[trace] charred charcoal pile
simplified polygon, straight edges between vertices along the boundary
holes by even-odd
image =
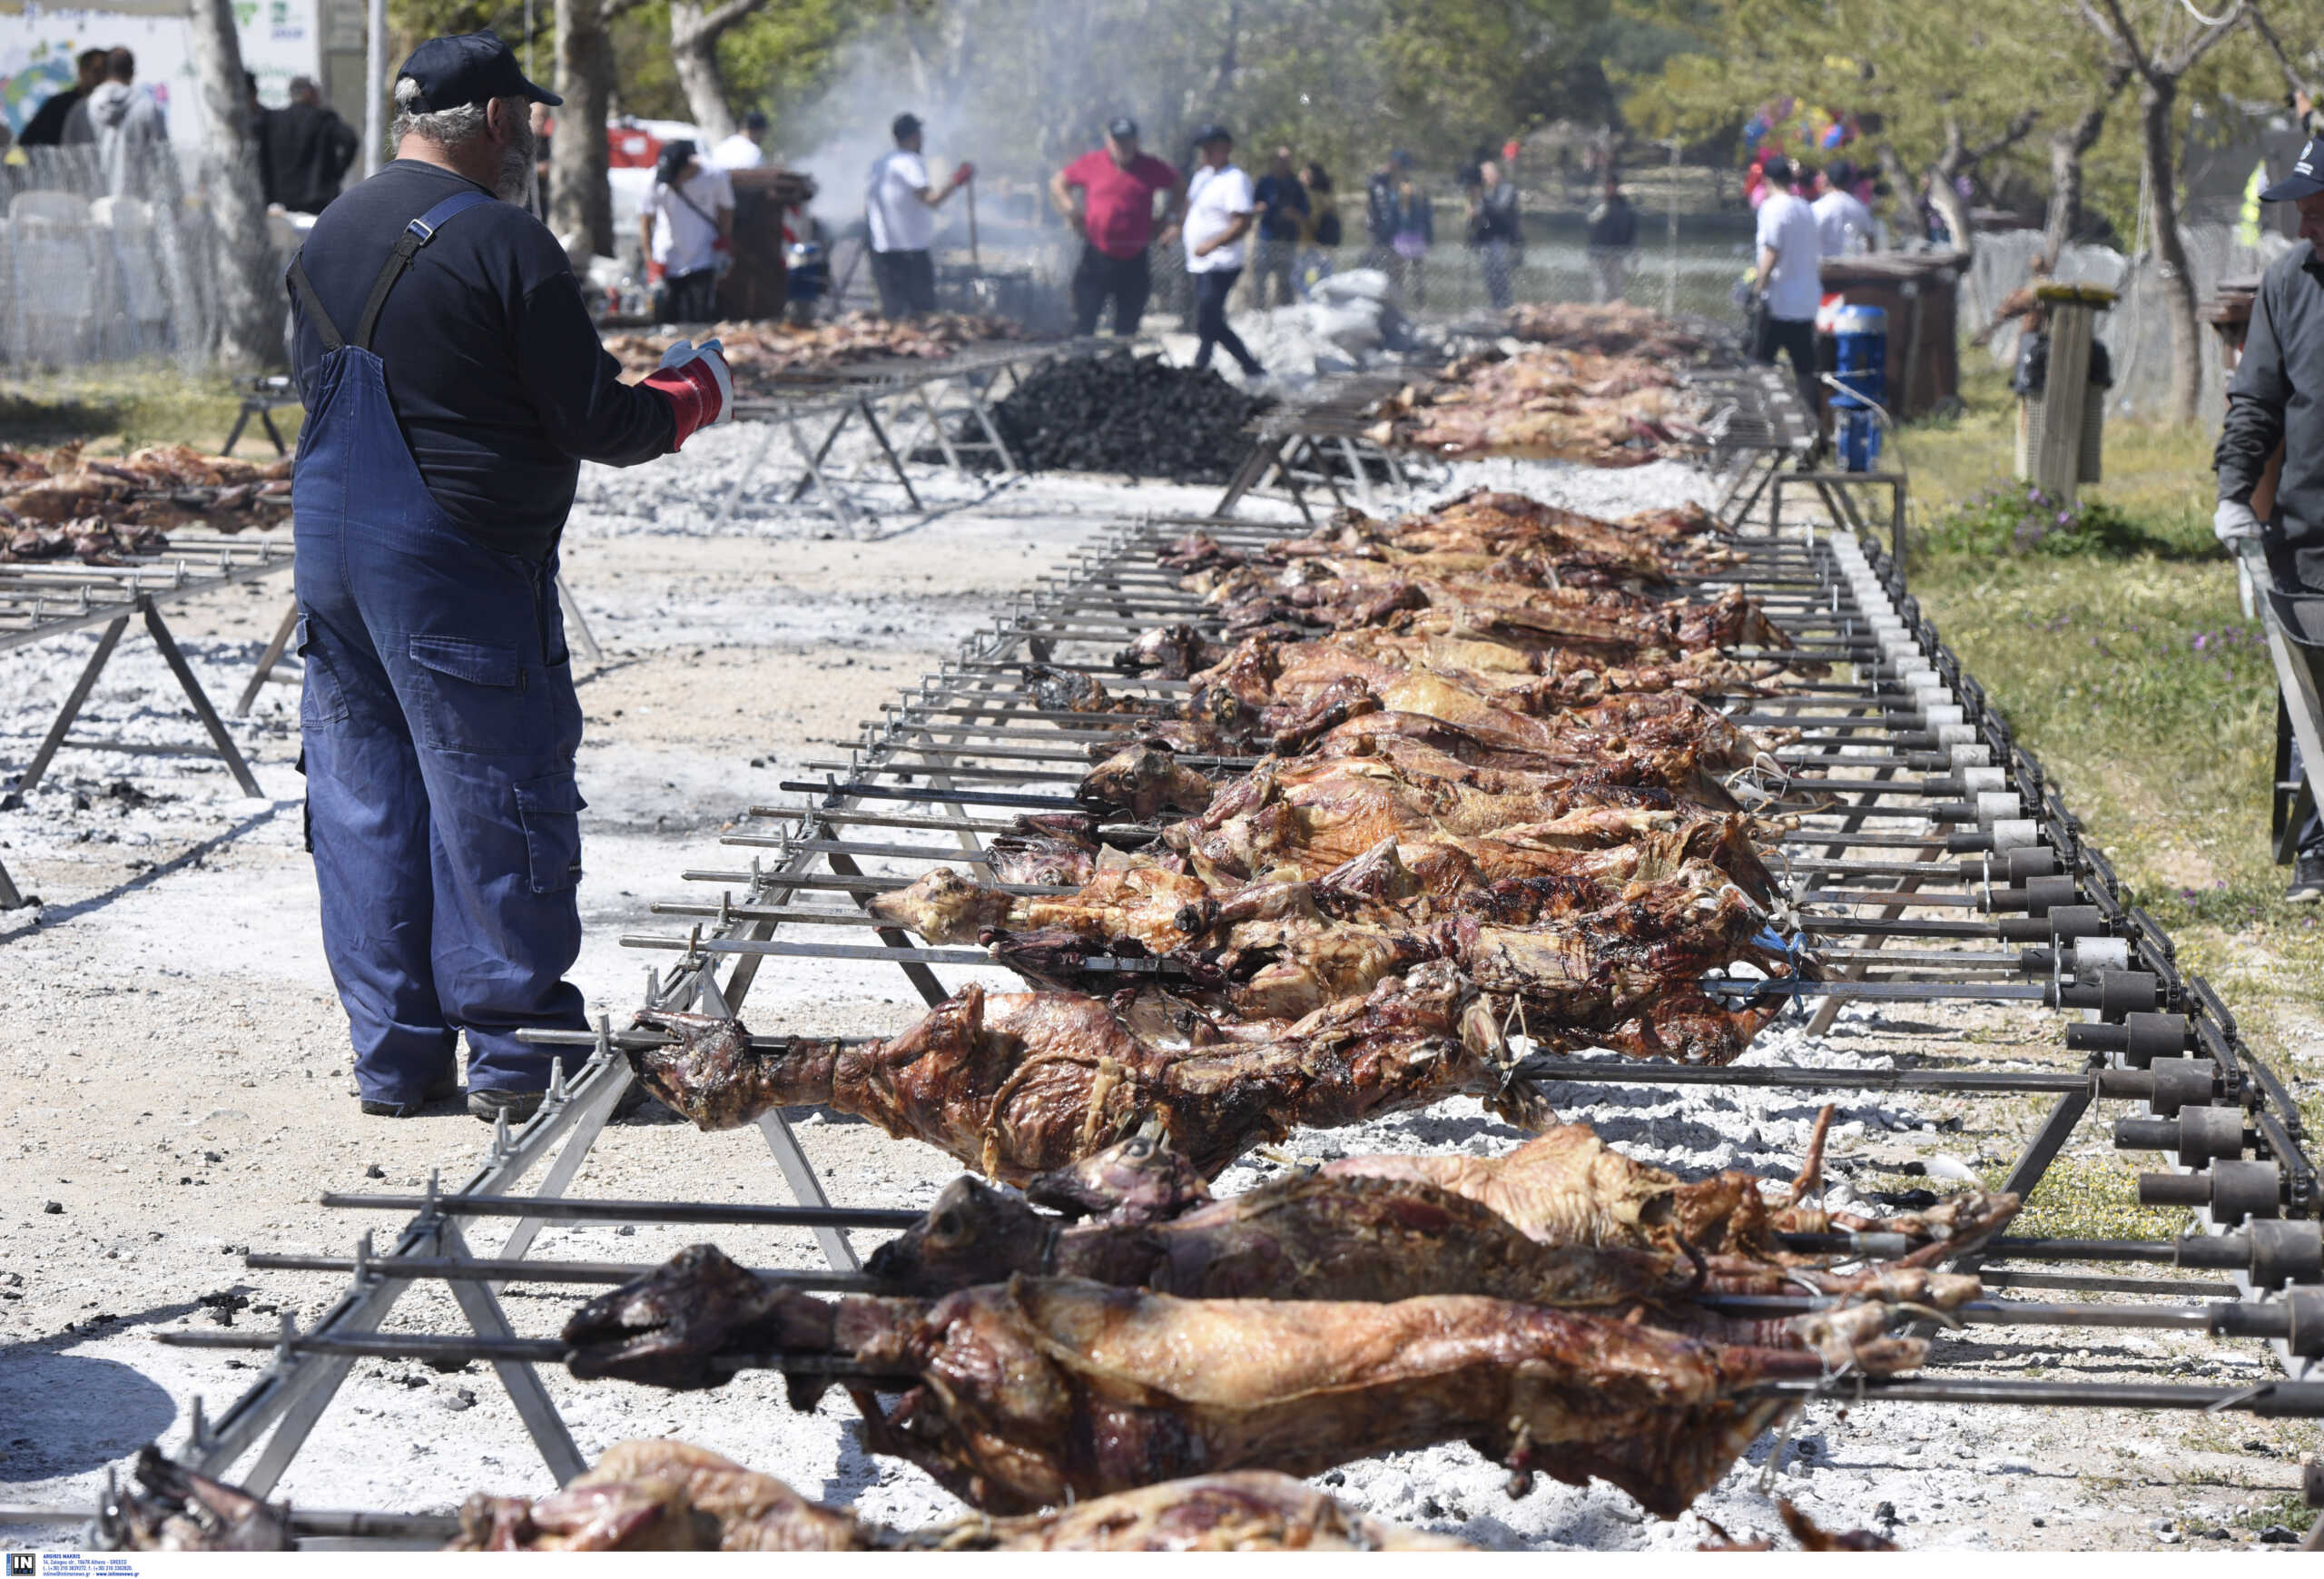
[[[1214,371],[1174,366],[1159,358],[1120,350],[1094,356],[1056,359],[1031,374],[991,410],[1002,436],[1021,469],[1031,471],[1078,471],[1183,483],[1226,482],[1252,443],[1247,425],[1273,402],[1244,393]],[[931,448],[914,452],[915,460],[941,460],[941,454]],[[990,455],[972,459],[970,464],[990,469],[1000,464]],[[981,436],[964,424],[959,438],[970,441]]]

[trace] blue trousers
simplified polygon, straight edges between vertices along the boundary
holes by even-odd
[[[583,1028],[584,998],[564,977],[579,952],[580,810],[574,767],[582,723],[555,592],[554,568],[481,547],[446,518],[428,495],[392,417],[378,358],[351,345],[324,358],[300,439],[294,492],[303,766],[326,954],[350,1025],[358,1087],[366,1099],[411,1103],[452,1068],[457,1033],[468,1032],[469,1090],[537,1091],[546,1089],[551,1053],[517,1041],[519,1027]]]

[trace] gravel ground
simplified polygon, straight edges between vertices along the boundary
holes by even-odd
[[[278,685],[236,728],[266,795],[245,801],[213,762],[68,753],[23,809],[0,813],[0,857],[46,909],[0,916],[0,1153],[15,1162],[0,1189],[0,1498],[84,1507],[104,1474],[149,1439],[178,1444],[195,1397],[215,1413],[257,1376],[254,1361],[153,1344],[162,1329],[311,1318],[337,1291],[332,1278],[245,1270],[245,1248],[344,1252],[363,1224],[313,1204],[323,1189],[402,1190],[473,1165],[485,1132],[457,1111],[398,1121],[359,1118],[350,1095],[344,1028],[315,937],[312,876],[300,849],[293,685]],[[790,480],[763,469],[731,521],[719,509],[762,434],[747,429],[705,434],[682,460],[587,476],[566,555],[567,579],[606,654],[583,669],[586,941],[576,975],[595,1007],[621,1015],[637,1002],[642,956],[617,946],[622,933],[669,929],[646,905],[679,893],[682,869],[739,864],[715,835],[921,673],[1110,515],[1206,510],[1216,490],[1134,488],[1094,479],[925,484],[943,511],[926,522],[888,508],[852,529],[778,498]],[[1698,1510],[1738,1536],[1771,1530],[1778,1495],[1828,1525],[1888,1528],[1907,1546],[2077,1549],[2241,1543],[2292,1507],[2308,1426],[2217,1418],[1875,1405],[1810,1409],[1784,1444],[1766,1438]],[[473,1489],[545,1491],[550,1483],[489,1372],[364,1362],[280,1489],[301,1505],[447,1509]],[[898,1524],[953,1516],[958,1505],[917,1470],[862,1454],[836,1400],[801,1418],[763,1375],[695,1396],[571,1382],[547,1373],[585,1453],[629,1436],[677,1434]],[[1659,1522],[1604,1485],[1504,1495],[1502,1474],[1462,1446],[1354,1462],[1318,1482],[1378,1515],[1509,1548],[1679,1549],[1706,1538],[1700,1517]],[[1783,1092],[1552,1087],[1552,1100],[1635,1154],[1689,1172],[1732,1166],[1789,1176],[1815,1110]],[[1845,1107],[1834,1139],[1835,1203],[1896,1184],[1906,1164],[1940,1178],[2005,1163],[2037,1112],[2030,1103],[1894,1100]],[[2176,1334],[2035,1331],[2041,1349],[1941,1335],[1937,1364],[1965,1374],[2261,1379],[2260,1350]],[[2055,1017],[1914,1009],[1912,1018],[1850,1013],[1821,1041],[1776,1031],[1752,1060],[1884,1065],[1901,1055],[2059,1063]],[[754,1132],[709,1136],[644,1114],[608,1131],[578,1187],[583,1193],[785,1199]],[[763,973],[746,1015],[756,1030],[873,1031],[909,1022],[918,1005],[891,971],[790,961]],[[841,1203],[926,1203],[955,1170],[939,1155],[852,1121],[809,1120],[801,1137]],[[289,596],[281,580],[196,599],[171,616],[198,672],[230,699]],[[1457,477],[1610,512],[1702,495],[1702,479],[1669,466],[1611,473],[1499,464],[1460,467]],[[1283,1154],[1507,1149],[1520,1137],[1464,1099],[1346,1132],[1300,1134]],[[23,762],[92,645],[83,635],[0,656],[0,764]],[[192,731],[148,644],[132,637],[92,701],[82,733],[163,741]],[[547,1254],[652,1261],[693,1237],[675,1230],[575,1229],[543,1235]],[[721,1233],[738,1259],[812,1263],[803,1233]],[[512,1288],[507,1305],[521,1331],[552,1333],[572,1296]],[[441,1291],[415,1288],[394,1324],[453,1331],[458,1317]],[[2102,1107],[2068,1156],[2098,1155],[2114,1110]],[[1245,1189],[1281,1165],[1256,1159],[1222,1183]],[[63,1527],[8,1532],[16,1544],[62,1543]]]

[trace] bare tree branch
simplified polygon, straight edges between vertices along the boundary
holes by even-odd
[[[2235,0],[2217,25],[2202,28],[2173,54],[2159,64],[2173,76],[2183,75],[2217,44],[2221,43],[2243,22],[2246,13],[2246,0]]]
[[[2077,4],[2089,24],[2132,64],[2133,70],[2152,79],[2151,64],[2132,26],[2117,0],[2098,0],[2103,14],[2089,0],[2077,0]]]
[[[1964,155],[1964,168],[1974,166],[2016,144],[2030,134],[2040,119],[2040,110],[2029,107],[2012,120],[2002,133],[1988,143],[1968,149]]]
[[[680,47],[693,46],[717,36],[763,6],[767,0],[725,0],[723,4],[703,14],[699,20],[682,29],[674,26],[674,43]]]

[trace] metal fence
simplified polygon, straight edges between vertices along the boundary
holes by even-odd
[[[206,170],[198,152],[157,148],[114,172],[102,168],[94,145],[14,149],[0,167],[0,364],[12,377],[38,376],[103,362],[172,361],[189,374],[204,370],[214,358],[219,329],[216,282],[228,262],[206,202]]]
[[[2100,321],[2099,337],[2110,351],[2114,373],[2111,409],[2121,414],[2158,415],[2166,410],[2172,352],[2159,264],[2151,250],[2129,256],[2102,246],[2068,247],[2054,277],[2062,282],[2095,284],[2122,292],[2120,301]],[[2039,232],[2022,231],[1980,235],[1972,267],[1961,283],[1960,318],[1965,334],[1984,327],[2006,296],[2029,283],[2033,259],[2042,244]],[[2199,302],[2215,295],[2221,281],[2253,278],[2296,242],[2265,233],[2254,244],[2226,225],[2208,224],[2181,228]],[[2217,427],[2224,405],[2224,378],[2217,336],[2200,327],[2202,389],[2200,410],[2207,425]],[[2004,366],[2014,359],[2018,335],[2007,329],[1994,336],[1990,354]]]

